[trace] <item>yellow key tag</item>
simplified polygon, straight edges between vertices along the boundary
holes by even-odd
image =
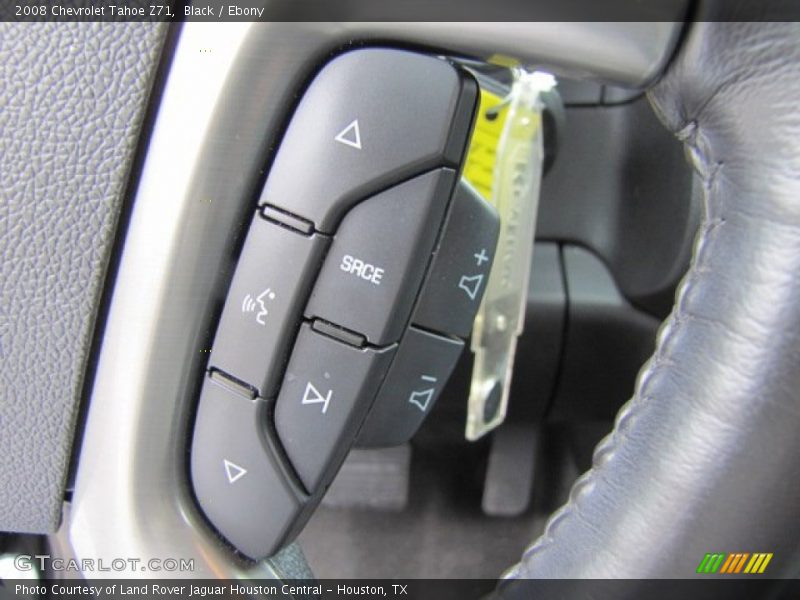
[[[551,75],[538,72],[530,73],[517,68],[509,96],[504,99],[482,92],[479,118],[465,169],[465,177],[484,193],[490,191],[490,200],[500,214],[501,226],[495,259],[483,300],[473,327],[471,347],[474,358],[465,435],[468,440],[476,440],[502,423],[506,413],[518,336],[523,330],[544,156],[541,94],[554,88],[555,80]],[[490,181],[486,167],[493,162]],[[492,136],[499,133],[496,144],[492,145]]]

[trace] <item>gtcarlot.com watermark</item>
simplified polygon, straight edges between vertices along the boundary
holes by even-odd
[[[176,558],[153,558],[145,560],[137,558],[97,558],[65,559],[44,554],[30,555],[22,554],[15,557],[13,566],[20,572],[29,572],[35,570],[43,573],[54,572],[96,573],[105,572],[158,572],[163,573],[194,572],[194,559]]]

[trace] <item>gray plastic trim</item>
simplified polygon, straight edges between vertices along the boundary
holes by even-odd
[[[522,64],[541,67],[561,75],[581,79],[590,79],[635,88],[644,88],[659,75],[671,55],[681,29],[681,24],[672,22],[510,22],[460,23],[349,23],[337,24],[345,34],[356,39],[392,39],[425,46],[448,53],[486,60],[497,56],[518,61]],[[686,6],[686,2],[676,2],[676,7]],[[676,8],[676,14],[686,14]]]
[[[500,53],[562,72],[636,86],[644,85],[658,75],[671,53],[680,25],[668,23],[604,23],[316,24],[186,23],[183,27],[155,123],[132,212],[102,342],[85,427],[72,502],[59,536],[78,560],[120,557],[194,559],[195,571],[169,575],[208,578],[273,577],[281,575],[268,563],[250,564],[231,552],[204,523],[192,499],[186,475],[188,433],[205,356],[201,352],[212,334],[208,329],[228,279],[246,216],[252,210],[265,166],[295,96],[324,58],[352,43],[390,40],[481,58]],[[112,572],[113,577],[142,577],[142,572]]]

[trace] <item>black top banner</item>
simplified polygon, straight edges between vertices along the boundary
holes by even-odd
[[[682,21],[696,17],[706,20],[774,21],[798,20],[800,11],[800,2],[764,2],[757,0],[727,0],[724,18],[718,18],[712,10],[706,10],[701,2],[690,0],[395,0],[39,0],[4,0],[0,5],[0,19],[6,21],[33,22],[268,22],[391,21],[430,22],[488,21],[505,22],[528,21],[580,21],[623,22],[646,21],[651,22]]]

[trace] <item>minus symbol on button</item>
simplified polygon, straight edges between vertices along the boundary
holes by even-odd
[[[437,378],[427,375],[422,375],[421,378],[423,381],[430,382],[434,383],[437,382]]]

